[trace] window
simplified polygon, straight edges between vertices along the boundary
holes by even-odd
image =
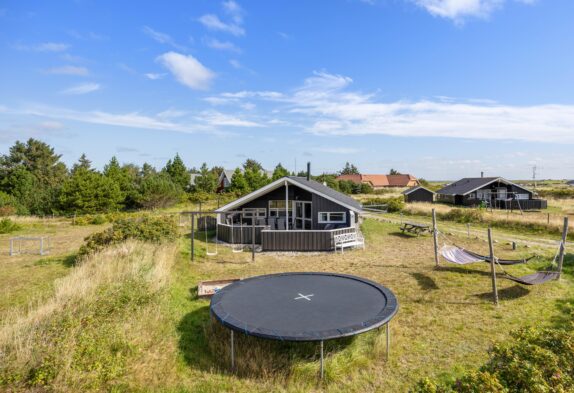
[[[270,200],[269,203],[269,216],[272,217],[278,217],[280,216],[285,217],[286,208],[285,207],[285,200]],[[289,215],[291,218],[292,214],[292,206],[290,205],[288,211],[289,209]]]
[[[265,218],[266,216],[266,209],[264,208],[244,208],[243,211],[243,217],[246,218],[250,218],[254,216],[259,217]]]
[[[344,212],[319,212],[319,217],[318,222],[321,223],[345,223],[346,221],[346,213]]]

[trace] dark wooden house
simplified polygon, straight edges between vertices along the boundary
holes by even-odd
[[[235,244],[251,244],[255,232],[255,243],[261,244],[263,251],[323,251],[334,250],[339,235],[348,234],[348,238],[352,240],[352,234],[357,234],[359,216],[362,212],[362,205],[352,198],[313,180],[302,177],[283,177],[216,210],[218,214],[218,238],[222,241]]]
[[[547,201],[534,198],[534,194],[531,190],[500,177],[481,177],[477,178],[464,178],[448,185],[436,192],[436,201],[465,206],[477,206],[483,204],[489,207],[504,209],[529,210],[535,210],[547,208]]]
[[[421,186],[416,186],[403,191],[404,198],[406,203],[419,202],[423,202],[432,203],[434,202],[435,194],[433,191]]]

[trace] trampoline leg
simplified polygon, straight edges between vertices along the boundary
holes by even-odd
[[[387,322],[386,327],[386,358],[387,362],[389,360],[390,346],[390,325],[389,327],[390,322]]]
[[[320,376],[321,380],[323,379],[324,375],[324,343],[322,339],[320,342]]]
[[[235,368],[235,364],[234,349],[234,332],[235,331],[231,330],[231,366],[232,372]]]

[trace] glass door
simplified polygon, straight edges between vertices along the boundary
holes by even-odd
[[[312,207],[311,202],[299,201],[294,201],[294,214],[293,219],[294,229],[304,230],[308,230],[312,229]]]

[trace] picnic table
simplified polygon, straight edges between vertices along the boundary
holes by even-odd
[[[409,233],[414,234],[418,236],[422,233],[426,232],[430,232],[430,225],[411,222],[405,222],[401,225],[400,229],[402,233],[408,232]]]

